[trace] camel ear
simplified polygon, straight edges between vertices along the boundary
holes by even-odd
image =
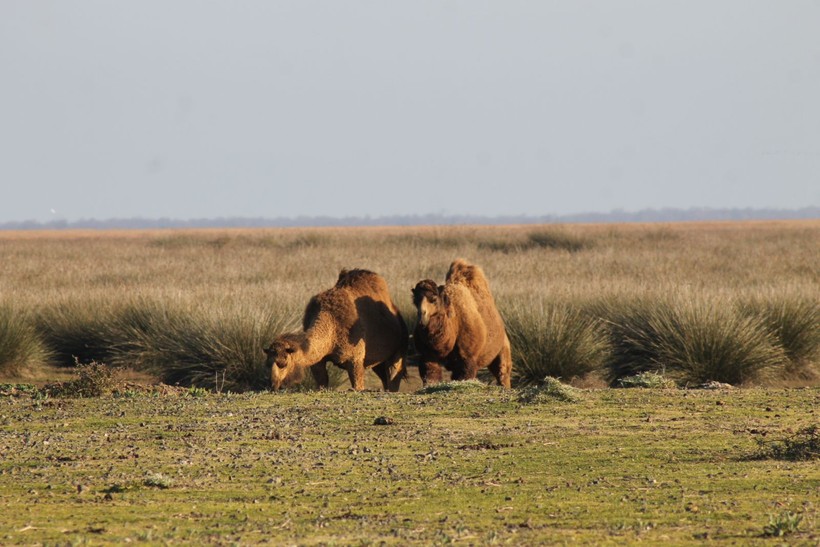
[[[269,348],[263,348],[263,352],[267,355],[272,355],[273,353],[273,351]]]

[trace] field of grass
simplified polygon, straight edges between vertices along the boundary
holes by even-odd
[[[454,388],[412,393],[338,392],[215,394],[183,389],[162,396],[132,391],[90,399],[32,398],[26,395],[0,397],[0,544],[63,544],[115,542],[306,545],[499,544],[716,544],[771,545],[771,535],[793,545],[816,545],[819,540],[820,469],[817,461],[770,459],[770,449],[818,420],[820,389],[683,390],[613,389],[578,390],[572,403],[547,396],[522,402],[519,391],[462,382]]]
[[[773,537],[792,544],[817,545],[820,496],[818,356],[820,345],[820,221],[654,225],[160,231],[156,232],[0,232],[0,378],[0,454],[0,544],[71,544],[120,542],[242,544],[616,544],[646,542],[653,544],[770,544]],[[342,267],[363,267],[382,273],[410,325],[414,319],[409,287],[427,276],[440,281],[456,256],[483,266],[513,340],[514,390],[473,383],[447,384],[422,391],[415,368],[399,393],[366,392],[332,391],[268,392],[261,347],[276,334],[296,326],[308,297],[332,285]],[[743,389],[688,389],[710,380],[739,384]],[[586,390],[543,380],[549,374]],[[107,365],[118,367],[115,392]],[[156,378],[181,387],[145,385]],[[606,388],[611,386],[658,386],[654,389]]]
[[[218,377],[231,390],[259,389],[268,383],[259,346],[297,323],[309,297],[333,285],[341,267],[363,267],[382,273],[409,324],[415,320],[409,288],[427,276],[442,281],[450,261],[459,256],[484,267],[513,340],[518,382],[527,383],[550,375],[577,382],[593,375],[615,384],[620,377],[659,370],[684,386],[714,380],[736,384],[816,385],[820,338],[820,221],[788,222],[702,223],[659,225],[628,225],[161,231],[151,232],[0,232],[0,375],[37,377],[44,363],[68,365],[93,360],[150,372],[169,382],[213,388]]]

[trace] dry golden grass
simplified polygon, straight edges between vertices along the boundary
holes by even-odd
[[[372,269],[387,277],[396,298],[406,306],[410,306],[409,287],[423,276],[441,279],[453,257],[461,256],[484,266],[499,300],[521,296],[574,297],[640,291],[707,291],[711,294],[817,290],[820,283],[820,221],[773,222],[479,227],[263,229],[133,231],[0,232],[0,258],[4,265],[0,280],[3,298],[38,305],[62,298],[103,296],[121,299],[136,295],[153,295],[211,301],[238,298],[258,301],[263,308],[265,300],[285,297],[301,301],[334,282],[340,268],[354,266]],[[519,250],[513,247],[534,233],[559,233],[583,238],[589,246],[577,252],[532,247]],[[488,243],[509,244],[509,249],[493,249]]]
[[[581,309],[621,299],[664,297],[729,303],[746,298],[790,298],[817,299],[820,289],[820,220],[805,221],[603,225],[422,227],[109,231],[0,232],[0,303],[44,317],[67,305],[84,306],[87,313],[103,316],[112,308],[130,302],[151,301],[189,313],[284,314],[296,320],[310,296],[331,286],[342,267],[360,267],[377,271],[387,279],[394,299],[408,318],[413,317],[409,288],[422,278],[442,280],[450,262],[458,256],[483,266],[502,312],[527,303],[560,303]]]

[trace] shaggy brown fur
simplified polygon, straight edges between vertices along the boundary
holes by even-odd
[[[385,390],[397,391],[405,372],[403,362],[408,340],[407,328],[398,310],[391,300],[385,280],[377,274],[366,270],[356,269],[341,271],[334,287],[313,297],[307,305],[303,319],[303,331],[281,335],[264,351],[268,355],[266,363],[271,370],[272,387],[276,389],[299,382],[303,379],[304,368],[309,367],[319,387],[327,387],[329,383],[327,368],[327,361],[347,370],[352,387],[359,391],[364,389],[364,370],[372,367],[381,380]]]
[[[413,289],[413,300],[418,312],[419,320],[414,333],[416,347],[423,357],[419,368],[421,377],[425,384],[441,381],[441,365],[451,371],[454,380],[475,378],[479,368],[488,367],[499,384],[509,388],[512,365],[509,342],[502,318],[498,312],[486,278],[480,267],[458,259],[451,264],[444,285],[439,286],[432,280],[422,280]]]

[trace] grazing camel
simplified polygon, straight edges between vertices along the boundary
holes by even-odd
[[[327,361],[347,370],[352,388],[358,391],[364,390],[364,369],[372,367],[380,379],[385,390],[397,391],[405,374],[403,359],[408,343],[407,327],[398,310],[392,301],[385,280],[377,274],[363,269],[341,270],[334,287],[311,298],[304,313],[302,331],[280,335],[264,351],[267,355],[266,366],[270,367],[272,388],[277,389],[301,382],[305,368],[309,368],[318,386],[325,388],[329,385]]]

